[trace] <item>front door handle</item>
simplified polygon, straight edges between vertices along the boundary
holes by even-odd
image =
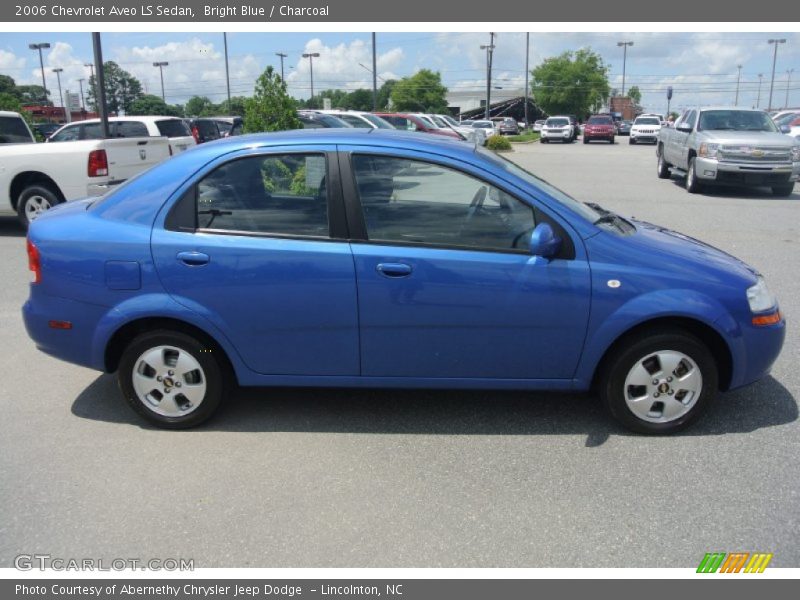
[[[195,251],[184,251],[177,254],[177,259],[188,266],[201,266],[207,264],[210,260],[210,258],[207,254]]]
[[[377,271],[386,277],[395,278],[405,277],[411,274],[413,270],[411,266],[403,263],[379,263],[376,268]]]

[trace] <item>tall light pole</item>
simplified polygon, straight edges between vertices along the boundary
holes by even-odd
[[[628,46],[633,46],[635,42],[631,41],[622,41],[617,43],[617,47],[623,47],[623,70],[622,87],[622,91],[621,96],[624,98],[625,94],[626,65],[627,49]]]
[[[529,125],[528,103],[529,101],[529,36],[529,32],[526,32],[526,47],[525,70],[525,91],[524,118],[525,128],[528,129]]]
[[[741,65],[737,65],[738,72],[737,77],[736,92],[734,106],[738,106],[739,88],[741,75],[741,71],[743,66],[740,64]]]
[[[288,57],[288,54],[279,52],[274,54],[276,54],[276,56],[280,57],[281,67],[281,79],[284,80],[284,59]]]
[[[794,70],[793,68],[786,71],[787,75],[786,94],[784,109],[788,109],[789,105],[789,93],[791,78],[791,76]]]
[[[302,54],[302,58],[308,58],[310,62],[310,76],[311,92],[310,101],[313,105],[314,94],[313,79],[313,59],[318,57],[321,55],[317,52],[313,53],[306,53]]]
[[[164,81],[163,74],[163,67],[170,64],[166,61],[161,61],[157,62],[153,62],[153,66],[159,68],[160,72],[160,76],[162,96],[162,101],[166,102],[165,101]]]
[[[68,123],[70,120],[66,114],[66,108],[64,107],[62,90],[60,80],[60,73],[63,72],[63,68],[52,68],[52,72],[56,73],[57,77],[59,93],[60,103],[61,108],[65,110],[65,119]]]
[[[769,39],[767,43],[774,45],[774,50],[772,70],[772,74],[770,86],[770,90],[768,107],[767,111],[772,110],[772,103],[774,82],[776,65],[778,45],[786,43],[786,39]]]
[[[47,90],[46,86],[45,73],[43,63],[42,49],[50,49],[50,43],[33,43],[29,45],[29,49],[34,50],[38,50],[40,62],[41,73],[42,77],[43,97],[43,105],[46,105],[47,101]]]
[[[492,60],[493,51],[495,47],[494,40],[495,33],[490,31],[490,44],[480,46],[481,50],[486,50],[487,56],[486,66],[487,70],[486,97],[485,119],[490,119],[491,94]]]
[[[225,63],[226,81],[227,95],[228,105],[228,109],[230,112],[230,104],[231,100],[230,87],[229,68],[228,53],[227,36],[226,32],[223,32],[224,52]]]
[[[83,78],[78,79],[78,80],[80,88],[81,102],[81,110],[85,112],[85,102],[83,88],[83,83],[85,79]]]
[[[373,86],[373,111],[377,111],[377,71],[376,48],[376,33],[372,31],[372,58]]]
[[[760,108],[760,100],[761,86],[763,78],[763,73],[759,73],[758,76],[759,80],[758,89],[756,108]]]
[[[105,78],[103,66],[101,36],[99,32],[92,32],[94,61],[98,66],[96,85],[96,97],[97,109],[99,113],[102,134],[104,139],[109,137],[108,113],[106,100],[105,85]]]

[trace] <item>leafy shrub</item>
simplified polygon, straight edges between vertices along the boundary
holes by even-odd
[[[495,134],[488,137],[486,145],[487,149],[495,151],[510,151],[512,148],[511,143],[502,135]]]

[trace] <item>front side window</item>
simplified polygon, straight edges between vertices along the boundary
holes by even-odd
[[[373,241],[415,243],[489,250],[524,250],[528,248],[529,236],[534,227],[534,209],[486,182],[450,168],[420,161],[391,157],[364,155],[353,155],[352,163],[369,239]]]
[[[202,179],[197,186],[197,225],[202,229],[300,236],[328,237],[326,160],[323,154],[283,154],[237,159],[220,166]]]
[[[80,125],[75,125],[73,126],[65,127],[60,130],[49,138],[49,142],[55,142],[72,141],[80,139]]]

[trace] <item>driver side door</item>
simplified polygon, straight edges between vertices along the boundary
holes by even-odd
[[[357,277],[362,375],[380,377],[514,379],[571,379],[581,353],[589,313],[590,277],[587,261],[568,255],[548,261],[532,256],[528,250],[531,231],[543,213],[480,174],[431,158],[380,155],[355,150],[343,156],[343,187],[351,218],[359,218],[362,239],[351,241]]]

